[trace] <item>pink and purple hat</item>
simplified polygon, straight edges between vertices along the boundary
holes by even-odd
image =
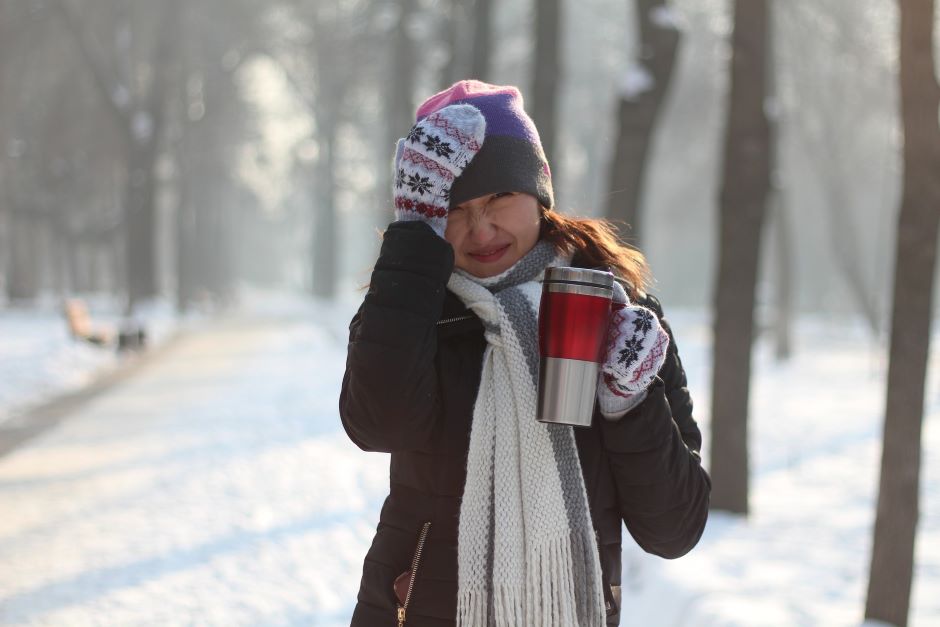
[[[449,105],[466,103],[474,106],[481,111],[486,121],[485,137],[480,150],[460,176],[455,180],[450,193],[450,208],[470,199],[488,194],[510,191],[529,193],[537,197],[543,206],[551,209],[554,201],[550,169],[541,144],[538,132],[532,120],[524,110],[522,94],[515,86],[498,86],[475,80],[462,80],[424,101],[417,110],[416,122]]]

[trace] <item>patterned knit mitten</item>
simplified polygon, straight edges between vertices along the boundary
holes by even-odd
[[[614,309],[609,326],[607,346],[598,386],[598,401],[602,413],[609,417],[618,417],[641,402],[646,394],[646,390],[664,363],[669,342],[668,335],[661,326],[655,313],[646,308],[631,304],[620,283],[614,282]],[[622,302],[623,307],[615,307]]]
[[[407,137],[399,140],[395,160],[395,179],[393,192],[396,220],[419,220],[428,222],[442,238],[446,227],[451,188],[454,181],[479,151],[484,139],[486,121],[479,109],[469,104],[457,104],[445,107],[429,115],[414,126]]]

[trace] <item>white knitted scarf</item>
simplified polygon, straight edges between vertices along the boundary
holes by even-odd
[[[467,475],[459,517],[457,624],[462,627],[511,627],[528,626],[603,627],[605,619],[601,572],[585,487],[572,426],[543,424],[536,420],[539,360],[537,326],[542,280],[546,266],[570,266],[571,256],[560,254],[544,239],[512,267],[496,277],[481,279],[458,269],[451,276],[447,286],[484,322],[486,342],[480,385],[474,407],[467,465]]]

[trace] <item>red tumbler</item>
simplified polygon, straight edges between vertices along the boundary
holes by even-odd
[[[595,401],[597,381],[606,341],[611,312],[614,276],[612,272],[570,267],[552,267],[546,269],[538,318],[540,359],[537,419],[542,422],[586,427],[590,427]]]

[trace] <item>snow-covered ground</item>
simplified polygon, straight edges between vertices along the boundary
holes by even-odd
[[[758,342],[752,388],[751,449],[752,453],[751,516],[747,519],[713,513],[701,543],[687,556],[673,562],[656,559],[634,548],[625,552],[624,588],[625,602],[638,610],[629,624],[715,626],[857,625],[862,623],[880,459],[885,395],[886,353],[859,328],[836,321],[803,318],[797,329],[795,358],[784,364],[775,362],[769,342]],[[940,342],[934,341],[927,390],[927,416],[924,427],[920,524],[916,547],[916,565],[910,625],[918,626],[940,625],[940,372]],[[711,360],[708,329],[702,316],[678,315],[674,324],[705,438],[707,459]]]
[[[97,378],[121,365],[122,360],[134,357],[118,355],[113,348],[95,346],[70,337],[65,318],[56,300],[49,298],[39,307],[26,309],[0,308],[0,424],[13,417],[50,398],[84,387]],[[154,301],[139,309],[135,319],[146,329],[148,343],[151,347],[161,344],[174,333],[180,321],[174,316],[171,305],[164,301]],[[115,329],[120,322],[119,305],[109,298],[89,299],[88,307],[93,326]]]
[[[331,306],[281,300],[189,334],[126,383],[86,405],[61,424],[0,460],[0,625],[348,625],[361,568],[387,487],[387,455],[362,453],[345,438],[335,409],[345,361],[346,326],[357,299]],[[624,625],[651,626],[857,625],[861,623],[880,448],[878,442],[884,399],[884,351],[845,324],[808,319],[799,323],[796,358],[783,366],[774,362],[766,344],[758,345],[753,389],[753,448],[752,515],[748,520],[714,514],[699,546],[689,556],[670,562],[647,556],[634,547],[624,549]],[[922,502],[911,625],[940,625],[940,405],[935,367],[931,372],[924,446]],[[710,370],[708,322],[702,314],[673,312],[672,318],[707,442]],[[9,317],[0,316],[0,348],[8,346]],[[35,372],[56,372],[51,366],[35,366]]]

